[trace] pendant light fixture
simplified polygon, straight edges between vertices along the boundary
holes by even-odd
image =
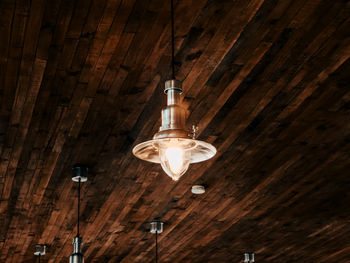
[[[156,244],[155,251],[155,262],[158,263],[158,234],[161,234],[163,231],[163,222],[158,221],[154,221],[150,223],[151,227],[150,232],[154,234],[155,234],[155,240]]]
[[[173,0],[171,0],[171,25],[172,69],[172,79],[165,81],[165,93],[167,96],[167,106],[161,111],[162,120],[162,124],[157,133],[153,136],[153,140],[146,141],[137,145],[133,148],[133,154],[137,157],[143,160],[155,163],[160,163],[163,169],[173,180],[177,181],[187,170],[190,163],[198,163],[212,158],[216,153],[216,148],[209,143],[195,139],[196,135],[196,130],[193,126],[193,131],[191,135],[186,129],[185,122],[186,122],[185,115],[186,111],[181,105],[180,95],[182,91],[181,83],[175,79],[174,45],[174,9]]]
[[[77,234],[75,238],[74,236],[73,243],[74,251],[72,255],[71,254],[69,263],[84,263],[84,257],[81,251],[82,239],[80,236],[79,228],[80,224],[80,197],[81,183],[87,181],[87,177],[88,169],[86,166],[80,165],[74,165],[72,168],[74,174],[72,178],[73,182],[78,182],[78,201],[77,226]]]
[[[34,255],[38,256],[38,263],[40,263],[41,257],[42,256],[46,254],[46,245],[41,244],[37,244],[35,247],[35,250]]]

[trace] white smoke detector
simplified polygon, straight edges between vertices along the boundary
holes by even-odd
[[[205,192],[205,187],[201,185],[193,185],[191,189],[191,192],[194,194],[204,194]]]

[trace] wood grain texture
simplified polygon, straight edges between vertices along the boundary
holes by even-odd
[[[160,125],[160,112],[165,103],[163,82],[170,77],[170,1],[152,0],[31,0],[4,1],[0,6],[0,263],[34,262],[34,246],[38,243],[48,244],[47,254],[41,261],[55,263],[67,262],[72,250],[72,240],[75,235],[77,186],[71,181],[70,167],[76,163],[86,163],[90,168],[89,181],[82,187],[82,221],[83,251],[87,262],[154,262],[154,236],[149,233],[149,223],[156,218],[164,222],[164,232],[159,237],[160,262],[241,262],[243,252],[255,251],[257,262],[347,262],[350,257],[350,187],[349,183],[350,153],[350,1],[303,0],[175,0],[175,69],[177,78],[183,82],[183,104],[187,111],[187,125],[199,125],[199,138],[212,143],[218,150],[217,156],[206,162],[192,165],[186,174],[176,183],[166,176],[159,166],[136,159],[131,152],[133,146],[152,137]],[[205,195],[193,196],[189,190],[193,184],[204,184],[207,188]]]

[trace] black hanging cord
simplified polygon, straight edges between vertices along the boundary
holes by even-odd
[[[40,263],[41,254],[39,252],[39,258],[38,262]]]
[[[79,237],[79,232],[80,216],[80,199],[81,183],[81,179],[79,176],[78,187],[78,215],[77,219],[78,217],[77,224],[77,237]]]
[[[175,41],[175,35],[174,30],[175,32],[174,25],[174,7],[173,0],[171,0],[171,33],[171,37],[172,55],[172,79],[175,79],[175,53],[174,49]]]
[[[155,234],[156,244],[156,263],[158,263],[158,231],[157,229]]]

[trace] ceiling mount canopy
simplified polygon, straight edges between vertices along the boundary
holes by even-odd
[[[254,255],[254,253],[244,253],[244,262],[252,263],[255,262]]]
[[[158,131],[153,137],[153,139],[136,145],[133,150],[133,154],[137,157],[143,160],[156,163],[160,163],[164,171],[175,181],[179,179],[187,170],[190,163],[202,162],[211,158],[216,154],[216,148],[208,143],[195,139],[195,129],[191,135],[186,128],[186,111],[182,106],[180,96],[182,92],[182,87],[181,82],[175,79],[174,44],[175,35],[174,30],[174,9],[173,0],[171,0],[171,40],[172,60],[171,64],[172,74],[172,79],[166,81],[164,93],[167,95],[167,106],[161,111],[162,124]]]
[[[35,250],[34,255],[38,256],[38,262],[40,263],[41,257],[42,256],[46,254],[46,245],[42,244],[39,244],[35,245]]]

